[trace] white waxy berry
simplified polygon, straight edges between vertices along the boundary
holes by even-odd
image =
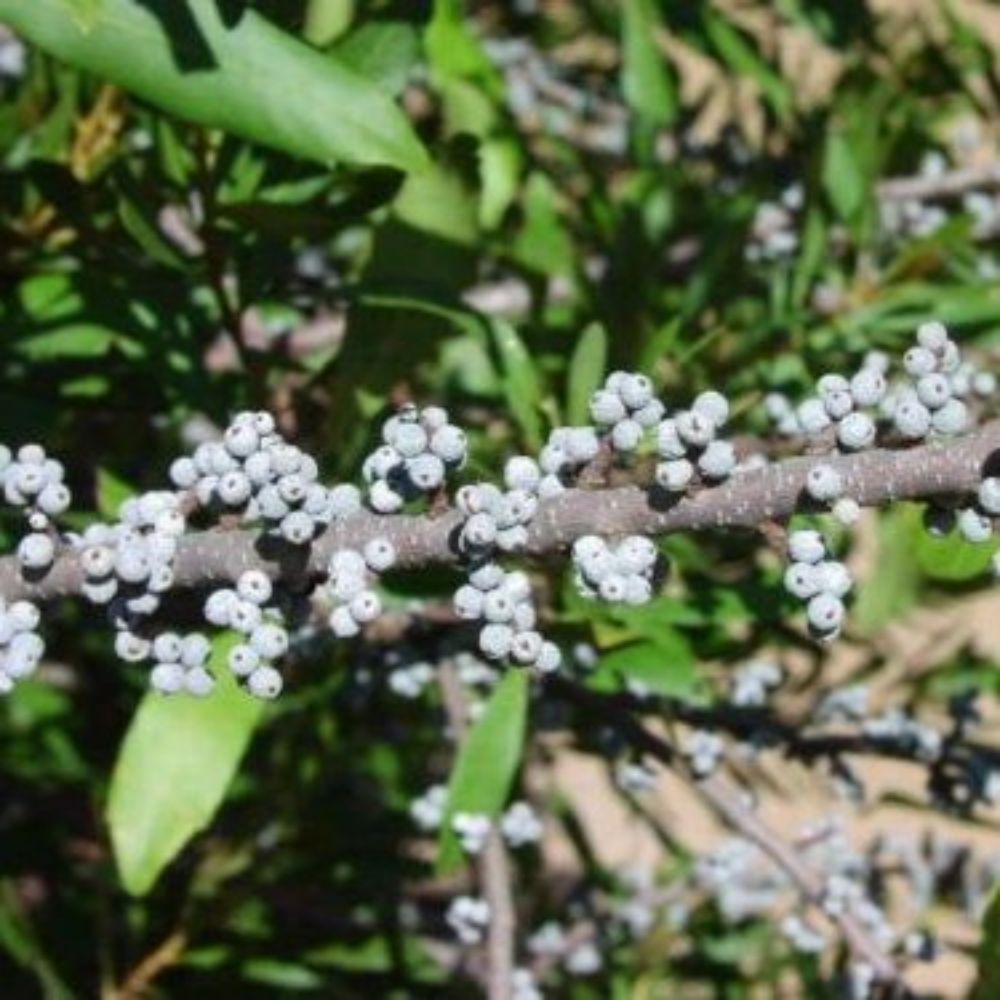
[[[249,644],[263,659],[272,660],[280,658],[287,652],[289,645],[289,637],[287,631],[281,626],[268,622],[264,622],[252,631],[249,640]]]
[[[980,371],[975,373],[972,377],[972,389],[979,397],[987,397],[991,396],[996,392],[998,383],[997,376],[991,372]]]
[[[449,424],[449,416],[448,412],[445,408],[438,406],[429,406],[422,409],[420,413],[420,421],[426,430],[431,433]]]
[[[283,518],[280,525],[280,533],[285,540],[294,545],[303,545],[312,541],[315,533],[315,523],[310,516],[303,511],[292,511]]]
[[[652,599],[652,586],[648,579],[642,576],[632,575],[626,577],[626,587],[623,601],[629,605],[638,606],[647,603]]]
[[[497,535],[497,526],[493,517],[484,512],[471,515],[463,526],[461,533],[461,540],[464,547],[471,548],[487,548],[495,543]]]
[[[821,578],[818,565],[800,562],[791,564],[786,570],[784,577],[784,585],[787,592],[800,599],[806,600],[821,592],[822,588]]]
[[[175,694],[184,689],[185,671],[178,663],[158,663],[152,670],[150,674],[150,683],[153,689],[159,693],[165,695]]]
[[[204,666],[198,666],[186,671],[184,675],[184,688],[190,695],[200,698],[208,697],[213,692],[216,683],[213,675]]]
[[[807,608],[807,619],[811,627],[821,634],[829,634],[837,631],[843,623],[845,615],[845,608],[841,599],[833,594],[822,591],[810,599]]]
[[[515,570],[506,574],[501,586],[502,590],[515,602],[521,602],[529,600],[531,596],[531,583],[527,574],[519,570]]]
[[[823,404],[829,416],[835,420],[840,420],[854,411],[854,398],[848,389],[830,391],[822,397]]]
[[[732,444],[727,441],[716,440],[709,443],[698,459],[698,468],[702,475],[710,479],[719,480],[724,479],[731,475],[737,464],[735,452]]]
[[[483,616],[488,622],[501,623],[509,623],[514,617],[516,605],[516,600],[501,587],[484,594],[482,609]]]
[[[16,554],[17,559],[22,568],[28,570],[39,570],[47,568],[53,563],[55,554],[55,547],[52,539],[49,535],[40,533],[30,533],[23,538],[17,547]]]
[[[457,589],[453,600],[454,610],[459,617],[466,620],[476,620],[483,616],[484,596],[482,591],[466,583]]]
[[[185,456],[174,460],[169,469],[169,477],[171,481],[178,489],[187,490],[194,487],[200,476],[198,468],[194,461],[190,458]]]
[[[223,445],[231,456],[238,459],[244,459],[257,452],[260,445],[260,437],[255,427],[249,422],[231,424],[226,430],[223,437]]]
[[[973,508],[966,508],[959,513],[957,519],[957,525],[960,532],[967,541],[978,544],[988,541],[992,534],[992,524],[990,518],[985,516]]]
[[[347,517],[361,510],[362,500],[360,491],[352,484],[339,484],[328,491],[328,497],[332,513],[335,518]]]
[[[334,634],[339,638],[348,638],[358,635],[361,627],[351,613],[349,606],[344,605],[334,609],[329,617],[329,625]]]
[[[683,492],[692,481],[694,474],[694,467],[691,462],[683,458],[661,462],[657,465],[655,474],[657,485],[669,492]]]
[[[352,599],[349,605],[352,617],[359,623],[364,624],[374,621],[382,612],[382,603],[377,593],[370,590],[365,590]]]
[[[822,536],[818,531],[805,529],[794,531],[790,534],[788,541],[788,551],[789,557],[793,562],[818,563],[826,557],[826,546]]]
[[[681,439],[692,447],[703,448],[715,437],[716,427],[713,421],[703,414],[691,411],[680,411],[675,418],[676,429]]]
[[[291,473],[280,477],[276,484],[279,495],[284,502],[290,506],[297,506],[305,499],[309,486],[307,480],[299,473]]]
[[[216,485],[216,494],[226,506],[235,507],[243,505],[250,497],[252,489],[250,481],[243,471],[234,470],[221,475]]]
[[[339,600],[343,602],[349,602],[366,589],[368,584],[366,575],[362,573],[353,573],[341,572],[330,578],[330,592]]]
[[[838,597],[844,597],[853,588],[853,580],[845,564],[834,559],[817,564],[816,569],[820,583],[820,591],[831,593]]]
[[[430,451],[449,466],[459,465],[464,462],[468,453],[468,444],[465,432],[460,428],[450,424],[436,430],[430,438]]]
[[[628,589],[627,577],[620,574],[613,573],[605,576],[599,581],[598,591],[602,599],[612,603],[624,602]]]
[[[108,577],[113,572],[115,561],[115,554],[110,548],[102,545],[84,547],[80,554],[80,564],[85,576],[91,579],[102,579]]]
[[[837,426],[837,440],[843,448],[854,451],[868,448],[874,443],[876,432],[874,421],[867,414],[860,412],[852,412],[842,419]]]
[[[795,410],[799,425],[805,434],[812,435],[820,433],[831,425],[831,419],[821,399],[815,398],[809,398],[802,402]]]
[[[616,564],[620,571],[626,574],[642,574],[652,569],[657,559],[657,550],[655,545],[648,537],[637,535],[627,537],[620,542],[614,554]]]
[[[618,386],[618,393],[621,399],[630,410],[638,410],[648,404],[653,398],[653,386],[651,380],[644,374],[626,374],[621,380]]]
[[[249,635],[261,623],[262,617],[261,609],[255,604],[249,601],[237,598],[230,611],[229,618],[229,625],[238,632]]]
[[[469,584],[482,591],[490,591],[500,586],[504,581],[506,575],[502,567],[493,561],[480,564],[469,572]]]
[[[859,407],[874,407],[883,399],[887,390],[887,384],[884,374],[873,367],[865,365],[852,378],[850,382],[849,391],[855,405]]]
[[[641,442],[643,434],[643,429],[639,423],[627,417],[615,424],[611,432],[611,442],[615,450],[622,452],[630,452],[635,450]]]
[[[38,607],[29,601],[20,600],[11,603],[7,609],[4,616],[11,624],[15,632],[31,632],[36,630],[40,624],[41,614]]]
[[[548,474],[542,477],[538,489],[538,494],[540,499],[549,499],[558,496],[566,491],[566,487],[557,475]]]
[[[385,514],[397,513],[404,506],[404,497],[398,493],[384,480],[379,479],[372,483],[368,496],[368,500],[371,507],[376,513]]]
[[[430,492],[441,486],[445,479],[446,471],[444,461],[436,454],[424,453],[408,460],[406,464],[406,472],[414,486],[422,492]]]
[[[520,631],[514,635],[511,645],[511,657],[517,663],[524,665],[532,664],[537,660],[542,650],[543,638],[536,630]]]
[[[825,397],[830,394],[848,391],[849,387],[849,381],[843,376],[836,373],[828,373],[823,375],[817,380],[816,389],[821,397]]]
[[[174,572],[170,564],[159,563],[152,565],[150,575],[145,585],[147,590],[152,594],[164,594],[173,588],[175,580]]]
[[[916,333],[916,337],[920,346],[934,353],[939,353],[943,351],[950,340],[947,328],[940,321],[928,321],[919,326]]]
[[[178,634],[171,632],[166,632],[159,635],[153,640],[152,649],[152,655],[158,662],[174,663],[180,661],[182,652],[182,640]]]
[[[569,427],[562,441],[562,446],[568,459],[575,465],[582,465],[594,459],[600,451],[600,441],[594,428],[588,427]]]
[[[509,655],[515,633],[511,627],[501,623],[490,623],[481,628],[478,641],[480,650],[483,654],[492,659],[501,659]]]
[[[589,411],[592,421],[601,426],[610,426],[625,418],[627,413],[625,404],[618,393],[607,389],[599,389],[592,395],[589,404]]]
[[[260,606],[266,604],[271,598],[273,591],[273,586],[271,580],[263,571],[251,569],[243,572],[238,579],[236,585],[236,592],[241,599]]]
[[[100,581],[84,580],[81,586],[81,594],[89,601],[94,604],[100,605],[109,603],[116,595],[118,590],[118,581],[112,577]]]
[[[903,363],[905,371],[913,378],[918,378],[936,371],[937,363],[934,353],[923,347],[912,347],[904,354]]]
[[[952,398],[952,387],[950,379],[945,375],[938,373],[930,373],[919,378],[916,385],[917,398],[927,407],[932,410],[937,410]]]
[[[653,399],[643,407],[634,411],[630,416],[644,429],[651,429],[657,426],[664,416],[666,411],[664,405],[658,399]]]
[[[806,490],[813,499],[825,503],[835,500],[842,495],[844,488],[843,477],[837,469],[827,464],[819,464],[810,469],[806,477]]]
[[[543,642],[539,655],[534,664],[536,668],[543,673],[550,673],[556,671],[560,667],[562,659],[562,655],[559,647],[552,642],[547,640]]]
[[[682,441],[677,429],[676,422],[670,418],[659,423],[657,430],[657,450],[662,459],[671,460],[683,459],[687,453],[687,445]]]
[[[903,437],[912,440],[918,440],[926,437],[931,427],[931,412],[918,399],[904,399],[897,404],[893,413],[893,422],[896,429]]]
[[[271,666],[263,665],[254,670],[247,680],[247,688],[252,695],[263,700],[273,700],[279,696],[283,687],[283,681],[280,673]]]
[[[182,638],[181,661],[182,665],[189,669],[202,666],[206,663],[211,653],[211,644],[208,638],[200,633],[192,633]]]
[[[532,493],[536,492],[541,478],[541,471],[537,463],[531,458],[527,456],[514,456],[505,463],[504,472],[504,480],[506,487],[510,490],[522,490]]]
[[[521,631],[535,629],[537,622],[537,613],[533,605],[530,601],[525,600],[516,604],[514,616],[512,624],[516,631]]]
[[[515,552],[522,549],[526,546],[528,539],[528,533],[527,528],[521,525],[518,525],[497,531],[496,545],[502,552]]]
[[[209,593],[204,605],[203,614],[208,622],[219,627],[229,627],[234,609],[241,599],[234,589],[224,588]]]
[[[959,399],[951,398],[942,407],[933,413],[931,420],[933,429],[942,435],[953,436],[961,433],[966,430],[969,422],[967,405]]]
[[[258,666],[260,662],[259,653],[250,645],[242,643],[234,646],[230,651],[227,660],[231,672],[238,677],[248,677]]]
[[[396,426],[388,443],[404,458],[412,458],[426,451],[429,443],[427,433],[419,423],[403,422]]]
[[[977,492],[978,503],[984,512],[991,515],[1000,515],[1000,477],[988,477],[981,482]]]
[[[57,517],[69,509],[72,499],[69,489],[62,483],[50,483],[43,488],[36,501],[37,506],[40,511],[49,517]]]
[[[861,508],[858,502],[850,497],[841,497],[833,504],[832,511],[833,515],[842,525],[849,526],[856,524],[860,518],[861,512]]]
[[[394,545],[387,538],[373,538],[365,545],[363,553],[366,564],[373,572],[382,573],[388,570],[395,564],[397,556]]]
[[[584,535],[575,540],[572,547],[572,554],[574,561],[585,562],[604,554],[608,549],[607,543],[597,535]]]
[[[246,459],[243,466],[243,471],[253,486],[259,488],[271,482],[274,477],[274,472],[269,452],[256,452]]]
[[[128,631],[118,631],[115,636],[114,648],[117,656],[124,661],[131,663],[140,662],[148,657],[151,651],[151,642],[143,637]]]
[[[714,390],[708,390],[699,394],[694,400],[691,406],[691,411],[701,414],[711,420],[714,426],[718,428],[724,426],[729,419],[730,411],[729,401],[721,393]]]

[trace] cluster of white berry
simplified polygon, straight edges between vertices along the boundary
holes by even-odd
[[[611,445],[616,452],[631,454],[639,448],[647,431],[657,426],[663,418],[665,410],[663,404],[655,398],[653,384],[647,376],[641,374],[615,371],[608,376],[603,387],[592,395],[589,406],[590,415],[596,424],[608,433]]]
[[[448,472],[461,468],[467,459],[468,446],[464,430],[450,423],[447,410],[436,406],[420,408],[413,404],[407,404],[385,422],[382,431],[383,444],[364,460],[362,474],[368,486],[368,503],[375,512],[383,514],[397,513],[409,501],[434,492],[444,484]]]
[[[285,624],[285,616],[270,578],[261,570],[246,570],[238,578],[234,588],[220,588],[211,593],[205,601],[203,613],[206,620],[217,627],[234,630],[244,638],[228,652],[228,665],[235,677],[244,682],[249,693],[259,698],[270,699],[277,697],[283,686],[282,676],[274,665],[288,651],[290,639]]]
[[[116,637],[116,649],[123,660],[131,662],[151,658],[154,664],[150,673],[150,686],[161,694],[168,695],[185,692],[196,697],[207,697],[215,688],[215,678],[207,666],[211,651],[211,643],[205,635],[196,632],[183,636],[173,632],[163,632],[150,641],[133,633],[122,631]]]
[[[17,601],[7,604],[0,598],[0,694],[8,694],[18,681],[31,675],[36,671],[45,649],[44,641],[37,630],[40,622],[40,611],[35,605],[27,601]]]
[[[487,901],[481,898],[462,895],[451,901],[445,916],[445,920],[462,944],[469,946],[481,943],[491,920],[491,907]]]
[[[523,800],[512,804],[500,817],[499,830],[509,847],[516,849],[540,841],[543,831],[542,821],[531,805]],[[493,824],[489,816],[485,814],[458,812],[452,817],[452,827],[464,851],[473,855],[480,853],[488,840]],[[418,810],[425,822],[431,818],[424,801]]]
[[[323,527],[360,509],[360,494],[354,486],[344,485],[329,489],[318,482],[319,468],[314,458],[284,439],[276,430],[274,418],[265,411],[237,413],[219,441],[205,442],[197,447],[192,455],[176,459],[170,467],[170,479],[179,490],[190,491],[202,508],[218,512],[240,512],[246,521],[262,521],[287,542],[296,545],[307,545]]]
[[[618,761],[614,769],[614,776],[615,784],[621,789],[632,794],[641,794],[651,791],[656,785],[658,778],[657,774],[653,767],[637,760]]]
[[[808,955],[818,955],[824,952],[828,943],[826,935],[798,914],[793,912],[786,915],[782,920],[779,926],[783,936],[795,951]]]
[[[527,540],[527,528],[537,509],[537,497],[531,488],[508,488],[505,492],[490,482],[464,485],[456,492],[456,505],[465,517],[458,538],[459,548],[463,554],[474,559],[484,559],[496,549],[506,552],[512,552],[523,547]],[[528,482],[527,466],[522,469],[522,481]]]
[[[729,698],[730,703],[736,706],[746,708],[755,708],[765,705],[771,691],[780,686],[784,678],[781,668],[775,663],[769,660],[757,660],[745,664],[734,672],[730,685]]]
[[[984,479],[980,484],[975,497],[975,503],[958,510],[957,515],[953,515],[946,510],[944,516],[954,521],[963,537],[971,543],[980,543],[988,541],[993,533],[993,520],[1000,516],[1000,477],[991,476]],[[1000,567],[1000,561],[995,561],[995,566]]]
[[[668,493],[680,493],[685,491],[695,478],[696,472],[706,481],[717,482],[725,480],[737,470],[738,463],[732,443],[716,437],[729,418],[729,403],[721,393],[710,390],[698,395],[689,409],[678,411],[673,417],[662,420],[657,427],[656,447],[661,460],[657,466],[655,476],[657,484]]]
[[[30,531],[21,540],[16,550],[16,557],[23,573],[36,573],[45,571],[54,562],[57,537],[53,528],[52,520],[67,511],[72,501],[71,493],[64,482],[65,470],[61,463],[48,457],[44,449],[38,444],[24,444],[18,450],[15,457],[7,446],[0,445],[0,483],[5,501],[10,505],[24,510]]]
[[[723,739],[717,733],[707,729],[697,729],[685,735],[682,747],[682,751],[694,776],[698,778],[706,778],[714,772],[722,759],[725,747]]]
[[[784,577],[785,588],[792,595],[806,602],[807,620],[811,631],[818,639],[831,640],[839,635],[845,616],[844,599],[853,586],[853,580],[845,564],[828,558],[826,542],[821,534],[814,530],[796,530],[789,535],[788,548],[790,563]]]
[[[418,698],[433,681],[436,675],[434,667],[428,662],[422,660],[395,667],[388,672],[387,681],[389,689],[396,695],[411,700]]]
[[[542,474],[537,486],[537,493],[542,499],[558,495],[570,485],[579,471],[598,456],[600,449],[600,440],[596,430],[590,426],[564,426],[553,429],[539,455],[538,465]],[[505,475],[509,484],[512,480],[522,480],[531,473],[527,462],[534,461],[521,455],[510,460]]]
[[[575,569],[575,580],[578,591],[587,598],[599,598],[607,602],[639,605],[648,602],[652,597],[653,585],[659,562],[657,546],[646,536],[626,536],[613,547],[600,536],[586,535],[578,538],[572,546],[572,558]]]
[[[358,635],[362,626],[375,620],[382,613],[382,600],[373,588],[374,578],[392,567],[396,561],[396,551],[390,540],[380,537],[368,541],[361,552],[351,549],[341,549],[333,553],[328,564],[327,590],[336,604],[329,617],[330,628],[338,638],[348,638]]]
[[[478,639],[479,650],[490,660],[499,661],[509,659],[518,665],[531,666],[544,673],[555,671],[561,663],[561,653],[557,645],[543,638],[536,628],[537,616],[532,598],[530,581],[523,571],[506,571],[496,562],[485,562],[471,567],[467,582],[455,592],[453,603],[456,614],[464,620],[483,622]]]
[[[81,535],[67,534],[67,540],[79,554],[79,563],[84,576],[82,592],[93,604],[110,604],[109,617],[119,630],[131,628],[142,616],[151,615],[158,610],[163,597],[175,583],[173,566],[179,538],[185,532],[186,522],[179,496],[171,491],[152,491],[126,500],[119,509],[119,521],[112,525],[97,523],[88,526]]]

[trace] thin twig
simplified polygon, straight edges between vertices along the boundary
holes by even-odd
[[[480,885],[490,909],[490,919],[487,944],[487,961],[486,982],[488,1000],[510,1000],[514,967],[514,945],[516,933],[516,916],[512,892],[512,883],[509,856],[495,822],[485,845],[475,861]],[[439,679],[446,715],[457,746],[461,747],[468,734],[468,707],[460,679],[453,665],[445,660],[439,667]]]

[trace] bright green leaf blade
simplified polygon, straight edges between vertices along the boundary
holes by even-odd
[[[379,164],[413,172],[426,166],[426,154],[404,115],[377,86],[270,23],[251,9],[227,17],[214,0],[189,0],[185,3],[153,5],[127,0],[106,0],[90,31],[82,31],[63,0],[0,0],[0,19],[44,51],[72,65],[94,73],[183,118],[254,140],[296,156],[324,163]]]
[[[600,323],[594,322],[587,326],[581,335],[570,360],[568,372],[567,401],[567,422],[572,425],[586,424],[589,419],[589,401],[592,394],[603,383],[608,351],[608,340],[606,332]]]
[[[443,873],[452,870],[461,861],[461,852],[451,827],[451,819],[458,811],[496,816],[505,804],[522,755],[527,719],[529,680],[526,671],[510,669],[493,693],[483,714],[471,729],[455,763],[449,786],[447,807],[441,833],[438,867]]]
[[[532,357],[512,324],[502,320],[496,320],[489,324],[500,360],[504,387],[508,404],[523,433],[528,444],[537,449],[541,446],[542,430],[540,417],[541,387]]]
[[[263,704],[241,692],[226,665],[227,653],[237,639],[231,635],[216,641],[211,664],[219,681],[216,690],[208,699],[166,698],[151,692],[145,696],[127,731],[112,776],[107,815],[116,862],[123,885],[132,895],[143,895],[151,889],[161,873],[196,833],[208,826],[221,803],[263,711]]]
[[[1000,995],[1000,891],[995,887],[982,920],[982,935],[978,955],[978,974],[977,981],[971,995],[972,1000],[993,1000]]]
[[[931,579],[954,582],[963,582],[988,575],[993,557],[1000,547],[1000,541],[995,539],[979,544],[970,543],[956,533],[940,539],[919,528],[914,539],[917,563],[924,575]]]
[[[673,630],[671,642],[657,641],[644,641],[613,649],[602,657],[597,667],[588,679],[588,685],[599,690],[617,690],[623,681],[643,687],[650,693],[687,701],[695,699],[698,683],[698,674],[693,653],[687,641],[678,633]]]
[[[653,4],[648,0],[625,0],[622,27],[622,67],[621,80],[622,92],[629,106],[651,126],[668,126],[676,116],[677,102],[675,87],[663,54],[656,44],[655,33],[659,20]]]

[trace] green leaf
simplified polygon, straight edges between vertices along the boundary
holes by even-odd
[[[625,0],[622,27],[622,60],[621,83],[624,98],[633,111],[651,126],[667,126],[674,120],[677,110],[677,99],[675,87],[663,54],[657,45],[655,37],[659,19],[651,0]]]
[[[82,31],[89,31],[94,27],[103,10],[105,0],[62,0],[63,4],[70,12],[74,20]]]
[[[843,221],[850,220],[864,206],[867,196],[867,186],[865,174],[855,155],[852,145],[844,133],[835,130],[828,133],[822,164],[822,184],[834,209]]]
[[[420,46],[418,33],[412,25],[399,21],[375,21],[364,24],[344,38],[333,50],[333,55],[346,66],[376,84],[389,96],[396,97],[403,91],[411,71],[419,58]]]
[[[447,807],[441,830],[438,866],[440,871],[446,872],[455,868],[461,861],[460,848],[451,827],[451,819],[458,811],[496,816],[502,809],[508,797],[522,755],[527,719],[529,680],[527,671],[510,669],[492,694],[483,713],[469,732],[456,760],[449,783]]]
[[[994,539],[984,543],[974,544],[955,533],[945,537],[935,537],[918,525],[913,542],[920,571],[930,579],[953,582],[963,582],[988,574],[994,554],[1000,549],[1000,540]]]
[[[515,240],[513,249],[515,257],[522,265],[543,275],[554,276],[570,274],[573,270],[576,253],[573,243],[567,231],[558,207],[558,194],[551,180],[539,172],[534,172],[526,183],[522,205],[525,221]]]
[[[431,67],[435,75],[441,79],[462,79],[478,81],[492,97],[503,93],[503,84],[499,73],[470,27],[470,23],[463,8],[462,0],[435,0],[433,13],[424,34],[424,44]]]
[[[71,324],[26,338],[17,343],[17,351],[32,361],[63,360],[101,357],[108,353],[117,338],[115,332],[97,324],[81,322]]]
[[[219,681],[209,698],[164,697],[153,692],[146,694],[128,729],[115,764],[106,814],[118,870],[126,891],[137,896],[148,892],[166,867],[196,833],[208,826],[218,809],[263,712],[263,704],[241,692],[225,661],[238,636],[228,635],[216,640],[210,665]]]
[[[605,654],[588,680],[588,685],[600,690],[616,690],[623,681],[638,683],[653,694],[690,701],[695,696],[699,678],[693,653],[687,641],[679,632],[672,631],[673,641],[665,642],[662,637],[655,641],[643,641],[616,648]]]
[[[233,18],[217,0],[189,0],[185,3],[148,4],[129,0],[103,0],[103,11],[90,31],[83,33],[62,0],[0,0],[0,18],[33,44],[61,60],[113,82],[169,112],[202,125],[219,128],[297,156],[323,163],[381,164],[412,172],[426,166],[426,154],[405,116],[379,87],[282,30],[248,8]]]
[[[117,519],[120,507],[126,500],[135,495],[135,489],[128,483],[114,473],[104,468],[97,468],[96,496],[98,511],[102,517],[111,520]]]
[[[536,449],[541,446],[542,430],[540,411],[542,393],[534,362],[529,352],[513,326],[504,320],[494,320],[489,324],[500,360],[503,385],[508,405],[522,431],[529,446]]]
[[[851,617],[863,633],[871,633],[895,618],[907,612],[915,605],[919,591],[919,574],[913,542],[915,529],[921,528],[919,510],[915,505],[902,505],[882,515],[879,526],[878,552],[874,572],[864,581],[859,589]]]
[[[982,934],[978,954],[978,973],[977,980],[971,995],[972,1000],[993,1000],[1000,995],[1000,888],[994,888],[982,920]]]
[[[570,360],[567,378],[567,422],[572,425],[587,424],[589,417],[589,401],[592,394],[602,383],[605,372],[608,350],[607,332],[599,322],[593,322],[586,327],[579,339]]]

